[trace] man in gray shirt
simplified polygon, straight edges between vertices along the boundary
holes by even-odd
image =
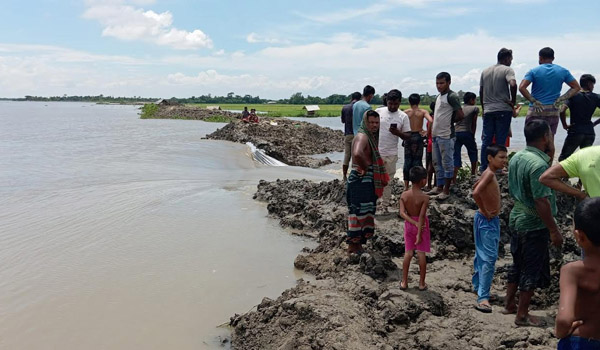
[[[480,98],[482,107],[483,119],[483,140],[481,150],[481,162],[480,171],[483,172],[487,167],[487,161],[486,150],[495,136],[496,144],[505,145],[507,137],[509,133],[511,121],[516,101],[517,85],[514,70],[510,67],[513,58],[511,49],[502,48],[497,55],[498,63],[489,67],[482,72],[480,82]]]

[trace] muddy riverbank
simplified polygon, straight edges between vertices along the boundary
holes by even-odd
[[[293,233],[314,237],[320,245],[298,255],[293,263],[296,267],[317,276],[314,282],[302,281],[275,300],[265,298],[255,311],[232,317],[232,346],[236,349],[464,349],[504,349],[513,348],[546,349],[556,346],[557,340],[552,335],[558,292],[558,270],[561,265],[577,258],[577,248],[570,232],[571,216],[575,203],[571,198],[559,195],[557,220],[565,238],[563,250],[552,250],[553,284],[551,288],[537,292],[532,301],[532,313],[543,318],[548,326],[541,328],[519,328],[514,325],[514,315],[501,315],[502,299],[494,303],[494,313],[482,314],[474,309],[476,296],[471,290],[472,259],[473,255],[472,222],[476,207],[471,196],[472,180],[454,187],[452,197],[443,203],[432,200],[429,210],[432,233],[432,252],[428,258],[427,292],[417,290],[418,268],[416,261],[411,265],[411,280],[408,291],[399,290],[401,259],[404,253],[403,224],[396,216],[396,203],[403,186],[395,180],[393,185],[392,213],[377,217],[377,235],[367,246],[367,254],[346,256],[344,239],[347,213],[344,184],[338,180],[316,183],[305,180],[279,180],[274,182],[260,181],[254,199],[266,202],[269,213]],[[503,196],[501,257],[498,262],[492,293],[504,296],[505,276],[509,264],[507,222],[512,203],[508,195],[506,178],[500,178]]]

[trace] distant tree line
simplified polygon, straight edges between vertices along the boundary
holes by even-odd
[[[308,95],[306,97],[300,92],[295,93],[286,99],[273,100],[263,99],[258,96],[245,95],[241,96],[231,92],[224,96],[212,96],[211,94],[198,96],[192,96],[188,98],[179,98],[173,97],[169,99],[185,104],[256,104],[273,103],[303,105],[315,104],[320,105],[340,105],[350,103],[350,95],[334,94],[327,97],[312,96]],[[60,96],[44,97],[27,95],[23,98],[0,98],[0,100],[25,101],[60,101],[83,102],[110,103],[137,103],[154,102],[159,98],[153,98],[137,96],[129,97],[117,97],[100,95],[94,96],[69,96],[65,95]],[[421,94],[421,105],[426,106],[435,101],[436,95],[425,94]],[[376,94],[370,102],[374,105],[379,105],[383,104],[382,95]],[[403,92],[402,104],[408,104],[408,97],[412,92]],[[462,101],[465,92],[460,89],[457,93]],[[522,96],[518,96],[517,101],[522,102],[526,101]]]

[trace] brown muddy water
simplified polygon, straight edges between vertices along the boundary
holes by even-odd
[[[251,200],[259,179],[302,178],[327,181],[333,177],[320,171],[291,167],[268,167],[252,161],[248,146],[200,139],[223,124],[175,120],[139,120],[137,107],[68,103],[0,102],[0,298],[0,349],[221,349],[220,337],[227,337],[229,330],[216,327],[228,321],[233,314],[246,312],[265,296],[276,297],[302,276],[293,268],[293,259],[302,248],[314,243],[290,235],[267,215],[264,205]]]

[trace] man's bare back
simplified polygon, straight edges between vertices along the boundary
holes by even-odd
[[[495,174],[488,168],[487,168],[473,187],[473,197],[479,208],[479,210],[483,215],[489,219],[499,215],[501,208],[501,196],[499,186]]]
[[[586,256],[583,261],[578,261],[567,264],[561,270],[561,277],[560,281],[561,291],[561,300],[559,306],[559,313],[557,319],[557,324],[565,313],[571,314],[573,322],[584,321],[572,331],[572,335],[592,339],[600,339],[600,260],[597,256],[590,257]],[[557,336],[561,338],[566,335],[557,333]],[[573,304],[574,302],[574,308],[567,306]]]
[[[423,127],[424,119],[428,120],[428,121],[432,122],[433,120],[429,114],[425,109],[421,109],[416,107],[412,107],[404,112],[409,116],[411,131],[414,132],[421,132],[423,135]]]

